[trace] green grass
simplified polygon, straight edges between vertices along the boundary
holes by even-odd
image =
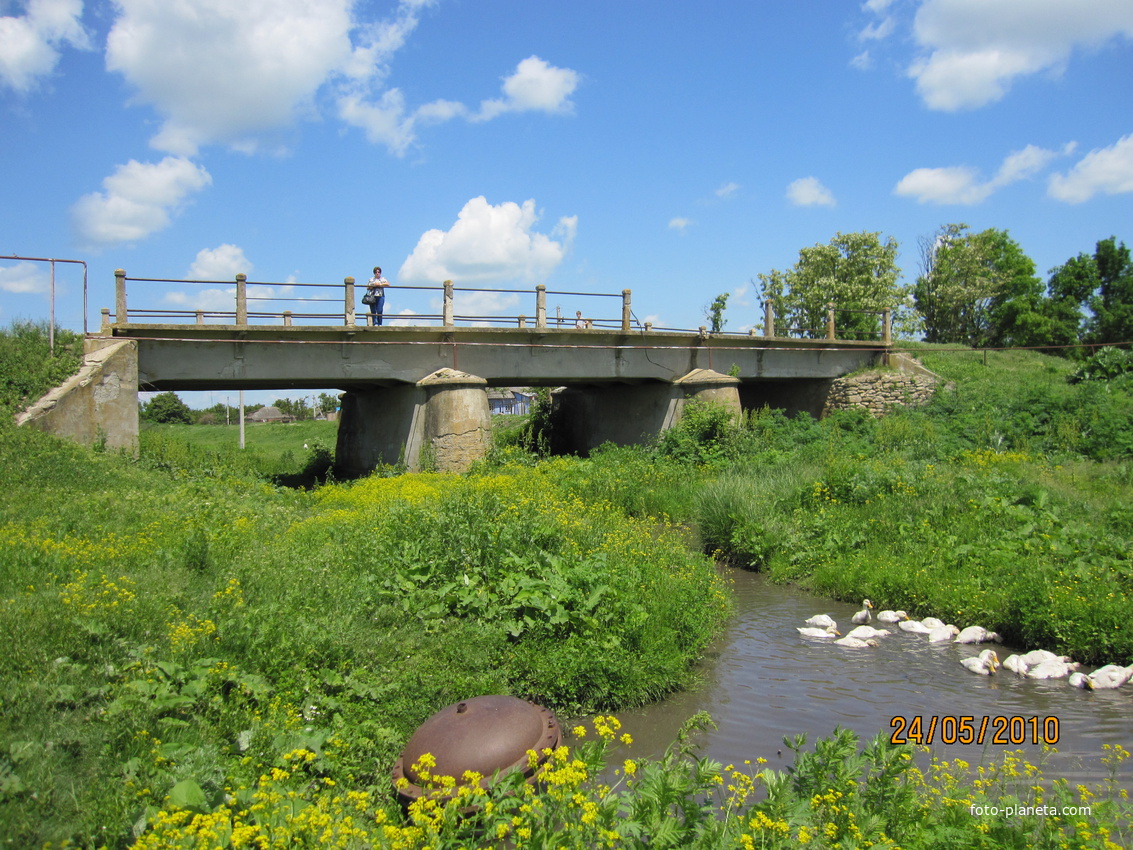
[[[438,708],[472,694],[504,692],[536,699],[565,713],[640,704],[684,685],[691,663],[721,626],[728,609],[727,595],[710,562],[654,517],[633,518],[605,503],[585,502],[557,485],[557,476],[579,461],[564,460],[467,476],[411,475],[329,485],[312,492],[275,487],[248,470],[220,463],[203,469],[95,453],[30,430],[0,427],[0,465],[9,484],[0,496],[0,630],[9,637],[0,666],[0,830],[22,847],[69,840],[80,846],[127,846],[135,824],[153,823],[167,794],[189,782],[215,807],[230,788],[249,787],[297,747],[318,753],[320,778],[386,798],[389,766],[415,726]]]
[[[555,756],[554,775],[537,798],[495,795],[481,818],[458,818],[459,805],[422,808],[405,821],[389,795],[389,766],[417,724],[437,709],[472,694],[505,692],[536,699],[566,714],[638,705],[680,687],[730,608],[708,552],[826,593],[995,628],[1021,643],[1068,651],[1083,660],[1133,662],[1133,645],[1118,624],[1128,621],[1133,524],[1129,394],[1119,382],[1065,383],[1069,365],[1034,354],[934,352],[925,362],[957,385],[923,410],[897,412],[879,421],[845,412],[819,422],[761,410],[736,427],[705,409],[653,447],[605,448],[589,457],[537,460],[506,436],[473,474],[378,477],[301,489],[278,484],[327,459],[334,423],[247,427],[248,449],[240,453],[232,426],[163,426],[143,431],[141,459],[96,452],[4,423],[0,430],[0,633],[0,834],[15,846],[144,847],[280,846],[476,846],[486,836],[518,846],[601,846],[615,832],[631,846],[775,847],[808,846],[1128,847],[1129,808],[1111,785],[1084,796],[1009,757],[978,779],[957,764],[936,764],[924,775],[907,764],[906,751],[837,736],[808,750],[796,741],[790,773],[705,763],[683,747],[661,762],[624,765],[618,787],[606,789],[593,779],[604,757],[601,745]],[[968,805],[1087,801],[1095,810],[1080,823],[1032,816],[1006,821],[971,816]],[[42,341],[32,333],[15,347],[14,363]]]

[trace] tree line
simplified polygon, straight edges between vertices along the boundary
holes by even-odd
[[[815,338],[826,336],[828,305],[834,304],[836,333],[839,338],[880,339],[882,310],[891,310],[894,334],[905,338],[977,347],[1030,347],[1064,355],[1133,340],[1133,262],[1128,248],[1114,236],[1098,241],[1092,254],[1083,252],[1050,270],[1044,282],[1036,273],[1035,263],[1006,230],[991,228],[976,233],[963,223],[943,225],[936,233],[919,239],[919,273],[914,283],[900,283],[896,240],[876,232],[839,233],[827,244],[801,249],[798,262],[791,269],[759,274],[761,301],[772,300],[777,334]],[[723,326],[717,309],[712,326],[718,330]]]
[[[194,410],[172,391],[157,394],[140,406],[139,415],[142,421],[164,424],[226,424],[239,422],[239,409],[221,402],[201,410]],[[276,399],[271,404],[285,415],[297,420],[313,419],[318,416],[337,411],[338,399],[334,394],[324,392],[319,394],[313,405],[309,397]],[[261,405],[244,410],[246,419],[260,409]]]

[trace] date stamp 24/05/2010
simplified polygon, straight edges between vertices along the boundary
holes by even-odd
[[[1060,736],[1060,720],[1054,716],[971,716],[957,715],[903,716],[899,715],[891,718],[891,743],[929,745],[934,743],[991,745],[1057,744]]]

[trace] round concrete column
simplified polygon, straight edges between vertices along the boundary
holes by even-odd
[[[708,369],[696,369],[674,382],[684,394],[684,401],[698,401],[722,404],[732,411],[737,420],[743,415],[739,394],[740,379]]]
[[[426,391],[424,426],[421,451],[423,455],[431,455],[432,465],[440,472],[463,472],[485,455],[490,445],[490,412],[485,379],[455,370],[445,368],[437,371],[418,382],[417,386]],[[426,465],[426,457],[421,457],[421,465]]]

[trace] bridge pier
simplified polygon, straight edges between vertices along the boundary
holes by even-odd
[[[394,465],[402,461],[410,472],[428,468],[443,472],[463,472],[486,453],[490,443],[490,414],[485,379],[451,369],[440,369],[414,384],[349,391],[343,395],[336,450],[336,468],[343,476],[352,477],[367,474],[381,464]]]
[[[692,401],[712,402],[725,405],[738,419],[742,412],[739,393],[740,379],[705,369],[697,369],[672,382],[648,382],[630,385],[610,384],[568,387],[553,394],[553,415],[555,423],[556,444],[551,448],[557,452],[574,452],[585,454],[606,442],[622,445],[647,443],[658,434],[679,422],[688,403]]]

